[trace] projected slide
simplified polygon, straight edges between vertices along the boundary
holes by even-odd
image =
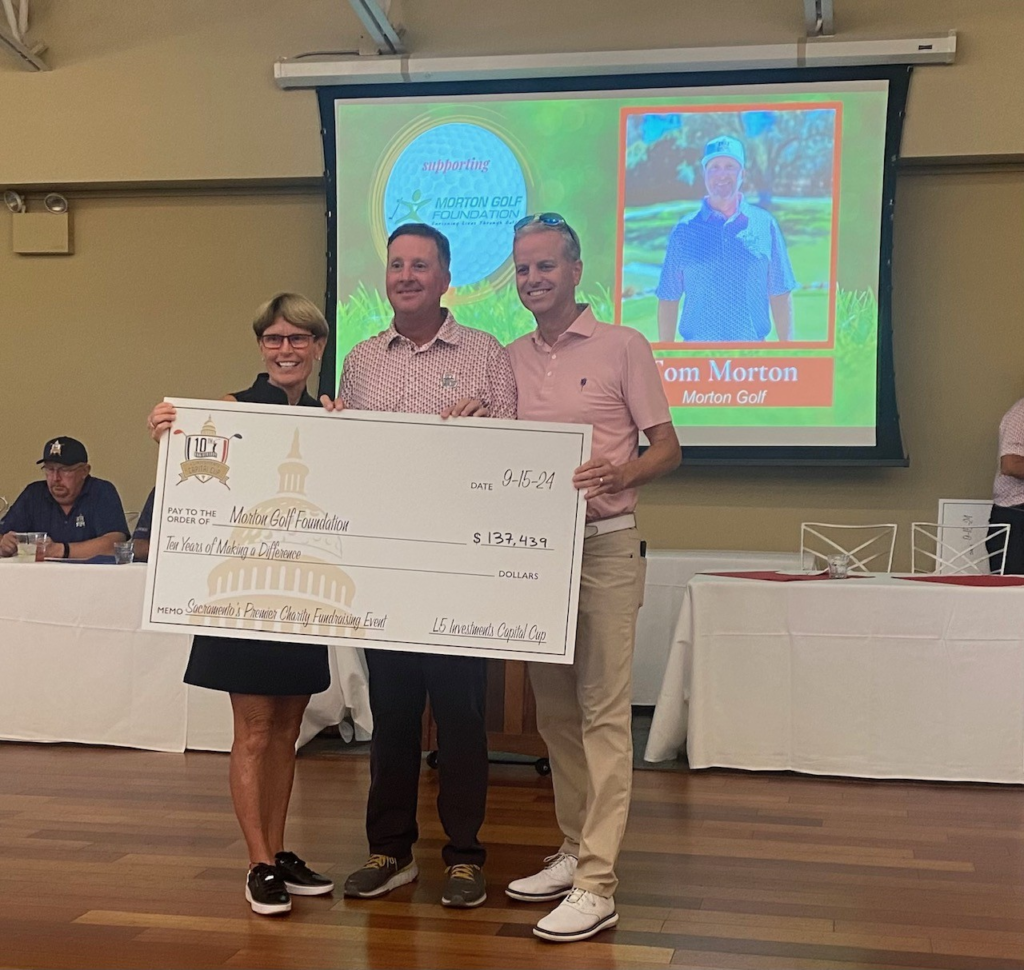
[[[875,445],[880,234],[888,81],[873,80],[706,88],[334,100],[336,184],[337,362],[357,342],[386,328],[392,315],[383,290],[387,234],[403,222],[425,222],[445,232],[452,244],[452,286],[444,301],[461,323],[489,331],[505,344],[533,328],[533,320],[517,299],[511,255],[514,223],[528,213],[557,212],[581,235],[584,272],[577,298],[592,305],[598,318],[640,330],[653,347],[683,445],[868,446]]]

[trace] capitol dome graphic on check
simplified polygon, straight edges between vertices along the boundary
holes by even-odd
[[[299,434],[296,429],[288,455],[278,467],[279,481],[278,494],[248,507],[234,516],[237,520],[226,539],[220,540],[218,554],[225,558],[209,572],[206,611],[191,616],[190,622],[201,626],[242,629],[257,627],[268,633],[286,634],[362,636],[357,617],[349,613],[356,591],[356,583],[342,566],[342,538],[337,532],[317,527],[329,519],[337,519],[306,499],[306,480],[310,470],[301,457]],[[218,612],[217,607],[240,607],[229,612]],[[283,528],[272,523],[287,523]]]

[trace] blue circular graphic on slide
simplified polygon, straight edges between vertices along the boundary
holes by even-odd
[[[383,200],[385,224],[389,235],[400,224],[411,222],[427,223],[444,233],[451,243],[452,257],[451,265],[452,285],[458,287],[475,284],[493,274],[511,254],[514,223],[526,214],[526,181],[519,161],[506,142],[495,133],[474,123],[449,123],[436,126],[414,138],[397,158],[387,179]]]

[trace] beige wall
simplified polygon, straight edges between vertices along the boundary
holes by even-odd
[[[114,183],[110,191],[71,190],[76,252],[69,257],[23,257],[10,253],[10,214],[0,212],[0,494],[13,498],[30,477],[43,440],[57,433],[80,436],[90,447],[96,472],[117,482],[129,507],[139,507],[152,480],[155,450],[144,434],[145,412],[162,395],[216,396],[249,383],[258,360],[248,323],[256,304],[277,289],[297,289],[319,300],[324,292],[324,204],[314,188],[262,188],[257,179],[307,179],[322,168],[314,96],[309,92],[278,92],[270,66],[277,55],[354,46],[359,26],[342,0],[132,0],[34,0],[37,34],[49,43],[52,74],[25,74],[0,59],[0,186]],[[985,497],[990,491],[998,417],[1024,390],[1018,320],[1024,289],[1024,170],[1007,164],[906,171],[900,178],[894,274],[897,383],[904,433],[912,461],[910,469],[688,469],[646,490],[641,521],[654,547],[794,548],[799,521],[809,517],[858,521],[932,519],[939,497]],[[404,0],[410,40],[418,51],[443,54],[600,48],[691,45],[792,39],[803,31],[800,0],[734,0],[724,9],[698,0],[653,0],[636,4],[537,0]],[[949,27],[961,29],[961,55],[956,67],[921,69],[914,80],[904,149],[910,155],[1024,154],[1024,61],[1015,46],[1024,32],[1024,3],[1008,0],[966,5],[952,0],[847,0],[837,4],[840,30],[847,36],[891,36]],[[162,192],[136,185],[167,180],[193,182],[193,187]],[[235,190],[199,188],[203,179],[229,179]]]
[[[115,481],[127,508],[139,509],[154,480],[156,448],[146,435],[145,418],[153,404],[166,395],[215,398],[250,385],[261,361],[250,323],[260,302],[281,289],[307,293],[322,305],[325,282],[323,203],[318,193],[214,196],[194,193],[144,197],[72,195],[76,253],[72,256],[26,257],[10,253],[10,215],[5,208],[0,216],[0,335],[4,354],[0,391],[0,494],[11,500],[32,476],[44,441],[60,433],[80,438],[88,447],[95,474]]]
[[[0,185],[318,176],[323,171],[315,99],[311,91],[280,92],[273,83],[272,64],[277,58],[311,51],[348,50],[358,46],[360,24],[344,0],[33,0],[33,35],[49,44],[48,60],[55,69],[46,75],[25,72],[0,55]],[[514,0],[403,0],[409,45],[416,53],[440,55],[545,52],[788,42],[804,36],[802,0],[635,0]],[[1018,0],[838,0],[837,28],[844,39],[886,38],[959,28],[960,51],[956,66],[921,69],[914,78],[903,153],[910,156],[1024,153],[1024,60],[1018,47],[1024,34],[1024,4]]]

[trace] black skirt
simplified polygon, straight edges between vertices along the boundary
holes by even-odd
[[[235,639],[203,635],[195,635],[184,680],[188,684],[232,693],[276,696],[316,694],[330,687],[330,670],[326,645]]]
[[[232,693],[276,696],[316,694],[330,687],[330,670],[326,646],[304,643],[285,643],[261,640],[242,640],[197,634],[194,639],[184,681],[189,684]],[[250,388],[231,395],[241,402],[287,405],[287,396],[282,390],[270,384],[267,374],[261,373]],[[319,408],[317,401],[304,390],[299,405]]]

